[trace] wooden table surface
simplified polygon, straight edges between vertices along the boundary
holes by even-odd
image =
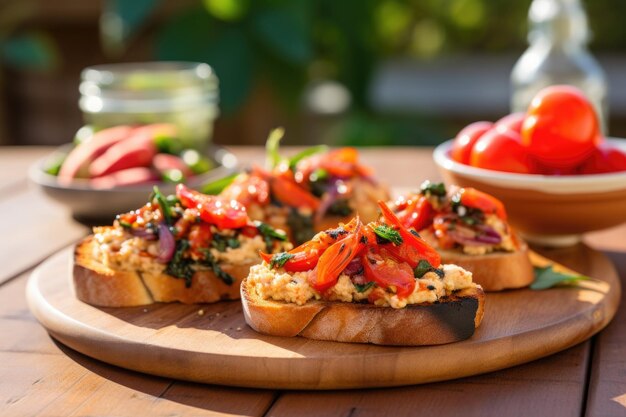
[[[38,158],[50,152],[51,148],[0,148],[0,348],[0,416],[203,416],[208,415],[283,416],[296,415],[377,416],[381,415],[502,416],[626,416],[626,303],[622,301],[621,307],[612,323],[594,338],[565,351],[528,364],[484,375],[446,382],[400,388],[320,392],[255,390],[197,384],[144,375],[105,364],[78,353],[54,341],[30,314],[24,297],[25,285],[31,270],[48,257],[88,233],[88,229],[74,221],[64,207],[50,201],[27,181],[26,168]],[[362,150],[363,159],[376,169],[383,181],[394,186],[414,187],[424,178],[439,178],[430,156],[431,149],[407,148]],[[612,229],[587,235],[584,243],[603,252],[613,261],[626,289],[626,224]],[[253,160],[261,161],[264,153],[260,148],[234,148],[243,163]]]

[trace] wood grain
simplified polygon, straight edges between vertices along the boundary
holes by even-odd
[[[238,301],[201,306],[172,304],[160,304],[135,308],[96,308],[78,301],[71,292],[70,277],[71,248],[54,256],[32,274],[27,291],[30,306],[35,315],[54,336],[72,348],[106,362],[147,373],[187,380],[241,386],[275,388],[322,389],[403,385],[451,379],[501,369],[536,359],[567,348],[588,338],[605,326],[615,313],[620,291],[619,281],[611,264],[604,256],[581,245],[573,251],[552,253],[577,265],[579,270],[603,281],[585,283],[579,288],[567,288],[544,291],[519,290],[489,295],[482,324],[471,339],[454,344],[417,348],[399,348],[274,337],[257,334],[245,325]]]
[[[267,415],[271,417],[292,416],[297,409],[297,415],[302,417],[325,416],[356,416],[360,417],[391,416],[400,417],[404,416],[473,417],[520,417],[539,416],[562,417],[579,417],[585,385],[585,366],[588,360],[590,342],[585,342],[558,354],[521,366],[470,378],[410,387],[337,392],[287,392],[278,399]]]
[[[623,292],[621,303],[622,307],[615,316],[614,320],[602,333],[597,336],[592,359],[591,372],[586,413],[587,417],[622,417],[626,415],[626,333],[624,329],[626,321],[626,299],[626,292]],[[626,277],[626,260],[624,254],[611,253],[610,256],[613,262],[617,266],[620,276]]]

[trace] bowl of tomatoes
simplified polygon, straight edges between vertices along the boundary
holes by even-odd
[[[446,181],[464,186],[475,187],[495,196],[506,205],[510,223],[531,242],[552,246],[563,246],[577,243],[584,233],[618,225],[626,222],[626,139],[604,137],[601,133],[597,116],[592,106],[581,91],[569,86],[553,86],[540,91],[532,101],[527,112],[508,115],[494,123],[482,121],[470,124],[453,139],[439,145],[434,152],[434,159]]]

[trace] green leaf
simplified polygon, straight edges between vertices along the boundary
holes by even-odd
[[[270,268],[281,267],[283,267],[286,262],[290,259],[294,257],[294,255],[286,252],[280,252],[282,253],[277,253],[272,256],[270,263]]]
[[[371,281],[364,284],[359,284],[353,283],[353,284],[357,290],[357,292],[362,293],[373,287],[376,284],[372,281]]]
[[[269,170],[275,167],[280,163],[282,158],[279,153],[280,142],[284,135],[285,131],[283,127],[279,127],[270,131],[270,132],[266,141],[266,165]]]
[[[240,27],[227,26],[208,15],[204,8],[193,8],[186,13],[168,22],[159,35],[157,41],[156,53],[158,58],[162,60],[175,60],[205,62],[214,69],[219,81],[220,95],[220,108],[224,114],[231,114],[239,108],[249,96],[253,86],[255,69],[253,51],[249,40]]]
[[[312,41],[306,16],[294,9],[285,8],[262,10],[254,16],[253,24],[253,28],[259,39],[271,50],[284,59],[292,63],[303,64],[308,63],[312,57]]]
[[[164,218],[167,225],[170,226],[173,224],[172,218],[172,214],[170,205],[168,201],[160,191],[158,187],[154,185],[153,189],[153,193],[161,209]]]
[[[161,0],[106,0],[104,6],[104,11],[100,20],[100,32],[103,46],[106,52],[112,55],[120,55],[124,50],[126,45],[126,41],[137,32],[147,19],[157,7]]]
[[[430,194],[435,196],[442,197],[446,196],[447,192],[444,183],[434,183],[427,180],[421,184],[420,188],[422,195],[426,195]]]
[[[296,166],[300,160],[304,159],[316,154],[321,153],[327,152],[330,148],[326,145],[319,145],[317,146],[310,147],[298,153],[289,159],[289,166],[291,170],[294,170]]]
[[[53,69],[58,63],[58,54],[54,45],[50,39],[43,35],[35,33],[30,33],[23,35],[12,37],[2,43],[0,49],[2,55],[2,59],[9,65],[17,68],[24,69],[46,70]]]
[[[374,229],[375,234],[382,239],[390,242],[396,245],[400,245],[403,243],[403,239],[398,231],[385,224],[381,224],[383,225],[376,226]]]
[[[269,225],[265,223],[259,221],[255,221],[254,223],[257,229],[262,236],[282,241],[287,241],[287,235],[283,232],[278,231]]]
[[[200,188],[200,190],[203,194],[214,195],[220,194],[228,185],[230,185],[239,174],[235,173],[220,179],[211,182],[203,185]]]
[[[535,280],[530,286],[531,289],[538,290],[548,289],[557,285],[566,284],[572,284],[578,281],[591,279],[589,277],[576,274],[572,274],[555,271],[552,265],[545,267],[534,267],[535,276]]]

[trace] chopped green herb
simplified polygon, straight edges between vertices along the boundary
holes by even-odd
[[[191,267],[192,261],[183,257],[185,252],[189,247],[189,243],[188,240],[182,239],[176,243],[176,249],[174,255],[167,265],[165,271],[165,273],[176,278],[184,279],[186,288],[191,288],[194,271]]]
[[[172,214],[170,204],[160,191],[158,187],[154,185],[153,190],[153,194],[157,201],[161,209],[164,218],[167,225],[170,226],[172,225]]]
[[[289,166],[292,171],[294,170],[298,162],[303,159],[318,153],[328,152],[328,145],[319,145],[317,146],[310,147],[298,153],[289,159]]]
[[[349,204],[349,201],[346,199],[338,199],[330,205],[327,210],[327,213],[332,215],[344,217],[351,215],[353,211]]]
[[[396,245],[400,245],[403,243],[403,239],[398,231],[385,224],[377,226],[373,229],[378,238],[384,239],[382,243],[390,242]]]
[[[232,174],[225,177],[211,182],[206,184],[202,185],[200,189],[203,194],[216,195],[220,193],[229,185],[230,185],[239,174]]]
[[[220,252],[225,252],[227,248],[231,248],[235,249],[240,247],[241,244],[239,240],[236,236],[228,236],[217,234],[213,234],[211,242],[211,246],[216,249]]]
[[[535,280],[530,286],[531,289],[538,290],[548,289],[557,285],[566,284],[572,284],[579,281],[591,279],[589,277],[575,274],[571,274],[555,271],[552,265],[543,268],[539,267],[534,267],[535,276]]]
[[[254,223],[257,229],[262,236],[266,246],[267,251],[271,253],[275,240],[283,241],[287,241],[287,236],[284,232],[276,230],[267,224],[259,221],[255,221]]]
[[[440,197],[444,197],[447,193],[444,183],[433,183],[427,180],[422,183],[420,187],[421,193],[425,195],[429,194]]]
[[[420,260],[418,264],[414,270],[414,278],[422,278],[425,274],[429,272],[433,272],[438,275],[439,278],[443,278],[444,274],[443,270],[439,268],[434,268],[428,261],[424,260]]]
[[[286,252],[281,252],[273,255],[270,262],[270,268],[281,267],[283,267],[286,262],[290,259],[294,257],[294,255]]]
[[[229,274],[222,270],[222,269],[216,261],[209,249],[204,249],[203,252],[206,258],[200,263],[202,264],[211,268],[211,269],[215,275],[228,285],[232,285],[235,279]]]
[[[54,155],[47,160],[44,165],[43,170],[50,175],[57,176],[65,160],[67,155],[59,153]]]
[[[373,287],[376,284],[372,281],[371,281],[364,284],[359,284],[353,283],[353,284],[357,290],[357,292],[362,293]]]

